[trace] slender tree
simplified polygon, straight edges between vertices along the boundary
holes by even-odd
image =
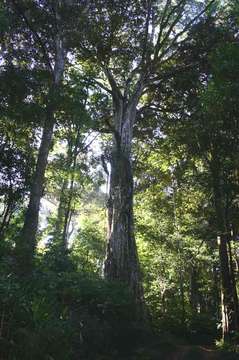
[[[87,10],[87,4],[81,4],[81,2],[74,4],[66,0],[61,0],[57,2],[52,1],[28,2],[20,2],[12,0],[9,4],[10,12],[14,14],[19,26],[16,31],[20,30],[23,43],[28,44],[25,50],[27,52],[29,46],[35,49],[35,57],[28,60],[31,67],[37,66],[42,68],[46,71],[48,79],[48,87],[45,98],[45,114],[42,123],[42,134],[37,159],[35,171],[33,177],[30,193],[30,197],[20,238],[17,244],[17,252],[20,258],[21,268],[31,268],[36,245],[36,236],[37,236],[40,201],[43,194],[45,170],[47,165],[47,161],[52,142],[54,127],[56,120],[56,114],[58,107],[58,100],[66,62],[67,52],[69,48],[69,29],[71,29],[71,33],[75,35],[73,28],[73,21],[66,22],[66,16],[72,15],[72,8],[78,11],[78,18]]]
[[[40,46],[40,50],[43,53],[44,63],[50,74],[50,84],[47,96],[45,119],[43,124],[42,135],[37,160],[36,167],[31,186],[29,204],[26,213],[23,228],[20,236],[19,249],[21,264],[23,268],[31,266],[36,245],[36,238],[38,227],[38,222],[40,203],[41,198],[43,194],[44,176],[47,164],[48,155],[51,147],[54,126],[55,122],[56,100],[59,89],[62,79],[65,65],[66,51],[64,43],[61,19],[61,8],[64,2],[60,1],[54,7],[55,34],[51,40],[55,50],[53,54],[48,51],[42,39],[33,25],[32,18],[26,15],[26,9],[23,10],[15,1],[13,4],[14,8],[29,29],[29,33],[35,38],[34,45],[38,47]],[[53,55],[53,61],[50,59]]]

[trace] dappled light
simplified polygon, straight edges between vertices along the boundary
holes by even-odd
[[[239,157],[239,6],[236,0],[73,0],[2,0],[0,6],[0,360],[194,360],[239,359]]]

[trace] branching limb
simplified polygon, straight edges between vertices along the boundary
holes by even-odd
[[[188,31],[193,24],[211,7],[216,0],[211,0],[207,6],[198,14],[190,21],[188,23],[184,28],[183,30],[178,33],[168,47],[162,52],[158,58],[159,62],[170,50],[175,44],[178,45],[177,40]]]
[[[159,51],[162,46],[161,42],[164,29],[169,25],[170,20],[172,16],[176,11],[182,7],[183,8],[186,2],[186,0],[182,0],[168,12],[170,6],[171,4],[171,0],[167,0],[166,4],[164,8],[163,14],[161,20],[159,28],[159,32],[157,40],[155,47],[154,56],[154,60],[155,62],[159,52]]]
[[[28,18],[23,10],[19,5],[19,2],[15,0],[11,0],[14,8],[19,16],[22,17],[22,18],[35,38],[40,47],[42,51],[42,54],[45,60],[46,65],[53,76],[53,67],[50,60],[49,56],[47,52],[46,46],[45,44],[36,30]]]
[[[104,73],[108,80],[112,90],[112,94],[116,101],[119,103],[120,101],[123,97],[119,88],[110,69],[102,64],[101,65],[102,69]]]

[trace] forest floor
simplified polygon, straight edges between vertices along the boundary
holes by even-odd
[[[192,346],[186,345],[188,346],[182,346],[178,347],[175,351],[168,355],[168,357],[164,359],[167,360],[195,360],[199,359],[206,360],[216,360],[223,359],[228,360],[239,359],[239,354],[231,353],[223,351],[224,352],[221,351],[206,347],[202,346]]]
[[[201,346],[179,345],[171,346],[173,345],[163,346],[158,345],[150,349],[144,348],[140,348],[128,357],[129,356],[123,356],[117,359],[120,360],[235,360],[239,359],[239,354],[223,351],[217,350],[213,348]]]

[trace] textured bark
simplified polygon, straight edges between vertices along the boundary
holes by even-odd
[[[220,239],[219,252],[221,272],[222,288],[221,298],[222,302],[222,324],[223,336],[226,340],[234,330],[235,332],[235,318],[233,298],[233,293],[230,275],[228,259],[227,246],[227,241],[226,237],[221,236]]]
[[[107,252],[104,267],[104,273],[106,278],[112,280],[117,280],[128,285],[136,301],[139,305],[143,305],[143,293],[140,276],[139,264],[134,232],[133,201],[133,179],[131,158],[132,128],[136,111],[136,104],[135,107],[126,108],[125,111],[122,111],[123,105],[115,114],[115,127],[116,131],[115,138],[115,142],[111,156],[111,165],[110,184],[108,206],[108,235]]]
[[[30,198],[24,221],[24,224],[21,232],[19,241],[16,244],[16,249],[18,257],[20,271],[26,274],[31,271],[36,247],[36,239],[38,227],[40,203],[41,198],[43,194],[44,184],[44,180],[48,157],[51,146],[55,121],[55,113],[57,104],[56,99],[63,75],[64,70],[66,53],[64,48],[62,30],[61,32],[59,9],[62,5],[62,1],[59,1],[54,10],[55,10],[56,21],[58,25],[58,32],[55,39],[55,46],[56,50],[55,55],[54,68],[51,65],[50,57],[46,59],[47,64],[52,77],[52,83],[50,87],[46,107],[46,116],[40,145],[37,160],[36,168],[34,174],[30,192]],[[38,35],[34,33],[34,34],[38,40]]]
[[[212,166],[213,184],[214,198],[216,217],[218,230],[219,252],[220,265],[221,275],[221,297],[222,319],[222,333],[224,340],[230,340],[235,333],[239,331],[239,316],[238,305],[237,292],[235,284],[233,280],[232,270],[230,265],[229,242],[229,230],[226,225],[225,214],[225,210],[223,204],[223,199],[222,190],[220,184],[220,173],[215,165],[213,168]]]
[[[40,206],[40,201],[43,194],[44,181],[44,177],[47,164],[48,155],[50,150],[52,139],[54,123],[53,119],[53,115],[54,114],[50,113],[46,122],[42,135],[35,172],[30,192],[30,198],[28,207],[25,216],[25,220],[23,228],[21,233],[20,240],[16,245],[17,254],[20,258],[21,263],[20,265],[23,270],[27,270],[31,268],[33,259],[34,252],[36,247],[36,238],[38,227],[39,212]]]

